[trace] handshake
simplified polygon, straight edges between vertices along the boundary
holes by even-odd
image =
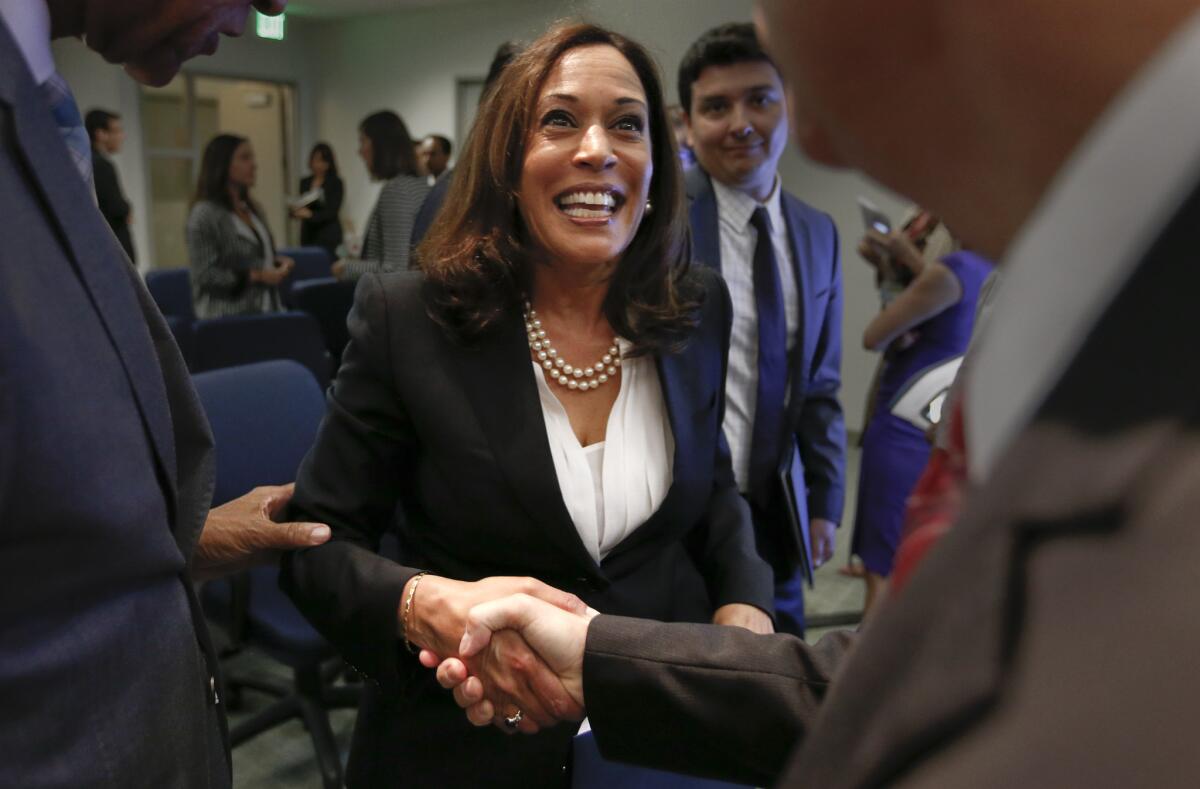
[[[531,578],[493,577],[469,584],[437,576],[417,576],[406,583],[399,616],[408,641],[420,647],[420,664],[435,670],[439,684],[451,691],[473,725],[494,725],[507,733],[533,733],[567,720],[580,721],[585,715],[583,664],[589,624],[599,613],[574,595],[556,589]],[[759,633],[773,632],[771,619],[759,609],[741,603],[722,606],[714,616],[713,623],[741,626]]]

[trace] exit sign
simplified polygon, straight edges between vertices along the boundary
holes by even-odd
[[[256,30],[257,34],[260,38],[276,40],[283,40],[285,36],[285,15],[282,13],[276,16],[269,16],[265,15],[260,12],[256,12]]]

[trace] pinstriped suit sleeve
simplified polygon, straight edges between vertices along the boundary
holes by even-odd
[[[242,290],[248,282],[248,272],[253,267],[251,261],[236,254],[228,239],[229,231],[225,226],[228,213],[207,203],[201,202],[194,205],[189,215],[186,232],[186,242],[192,268],[193,286],[199,291],[217,292],[232,296]]]
[[[399,175],[389,180],[382,189],[368,225],[361,259],[346,259],[346,271],[348,276],[355,279],[369,273],[406,271],[409,267],[412,234],[416,216],[429,192],[429,188],[422,179],[412,176]]]

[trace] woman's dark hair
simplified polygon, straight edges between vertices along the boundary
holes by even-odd
[[[339,175],[336,160],[332,149],[330,145],[324,142],[318,142],[313,147],[310,153],[308,161],[311,164],[313,157],[319,154],[324,161],[328,164],[328,174],[336,177]]]
[[[236,210],[229,193],[229,170],[236,151],[243,144],[249,141],[245,138],[230,134],[220,134],[212,139],[204,150],[196,192],[193,199],[193,204],[202,201],[208,201],[222,206],[232,212]],[[273,242],[273,238],[260,206],[250,197],[248,188],[243,186],[240,190],[240,196],[251,212],[257,216]]]
[[[193,202],[206,201],[218,204],[230,210],[235,210],[229,191],[229,171],[236,151],[243,144],[249,142],[246,138],[231,134],[220,134],[209,142],[203,153],[197,187]],[[242,200],[250,203],[248,189],[244,187],[240,190]]]
[[[417,175],[418,170],[414,143],[402,118],[392,111],[384,110],[369,115],[360,124],[359,131],[371,141],[372,151],[372,160],[369,166],[370,173],[375,179],[384,180],[400,175]]]
[[[527,146],[542,86],[561,57],[571,49],[596,44],[612,46],[624,55],[638,75],[647,98],[653,174],[648,197],[654,209],[646,214],[612,275],[603,310],[614,331],[634,344],[634,354],[679,349],[695,324],[699,295],[688,273],[690,246],[683,183],[656,65],[643,47],[625,37],[595,25],[559,23],[517,56],[504,70],[480,106],[474,125],[462,152],[444,207],[417,253],[429,287],[430,315],[457,339],[468,343],[506,316],[518,312],[531,283],[532,256],[516,200]]]

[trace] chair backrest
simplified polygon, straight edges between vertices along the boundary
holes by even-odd
[[[195,320],[192,289],[190,281],[190,272],[188,268],[174,268],[148,271],[145,277],[146,286],[164,316],[179,316],[191,320]]]
[[[212,506],[218,506],[260,485],[285,484],[294,480],[301,460],[312,444],[326,408],[322,392],[310,371],[293,360],[275,360],[199,373],[192,378],[214,434],[217,457],[217,476]]]
[[[322,247],[290,247],[277,250],[278,255],[292,257],[296,266],[280,286],[280,292],[283,302],[289,308],[293,306],[292,294],[295,284],[304,281],[331,277],[333,260],[328,251]]]
[[[332,363],[318,324],[309,314],[298,312],[286,312],[259,315],[239,316],[200,320],[195,323],[192,335],[192,370],[200,372],[276,359],[290,359],[308,368],[323,389],[330,379]]]
[[[347,317],[353,304],[355,283],[345,282],[330,277],[297,282],[293,290],[293,300],[296,309],[312,315],[319,324],[328,349],[333,356],[336,364],[340,361],[342,352],[349,340],[349,332],[347,326]]]

